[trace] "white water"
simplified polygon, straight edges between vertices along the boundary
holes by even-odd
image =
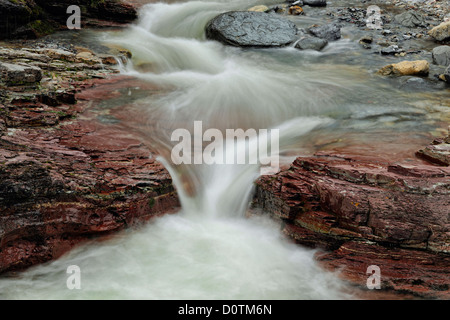
[[[173,144],[169,134],[183,123],[189,130],[195,120],[202,120],[206,128],[278,128],[282,131],[280,143],[283,153],[299,137],[318,126],[330,125],[331,121],[328,116],[345,110],[342,98],[357,87],[342,75],[296,62],[291,64],[279,61],[280,55],[291,55],[290,49],[265,50],[258,52],[228,47],[203,39],[203,29],[209,19],[221,12],[245,8],[270,1],[229,1],[193,1],[175,4],[151,4],[142,9],[139,21],[127,31],[116,35],[109,34],[102,40],[122,45],[133,52],[133,64],[128,65],[122,72],[167,87],[167,92],[162,96],[139,102],[139,106],[148,112],[150,135],[154,143],[160,147],[163,162],[170,171],[182,203],[182,210],[177,214],[159,218],[137,231],[126,231],[113,239],[83,246],[54,262],[33,268],[13,278],[5,278],[0,281],[0,298],[15,299],[285,299],[336,299],[349,298],[343,292],[345,288],[335,275],[323,271],[314,262],[314,251],[302,248],[287,241],[280,233],[277,226],[262,218],[245,218],[254,180],[258,177],[259,166],[233,165],[196,165],[175,167],[166,160]],[[81,270],[81,290],[68,290],[66,286],[66,267],[77,264]],[[143,71],[143,63],[151,65],[151,72]]]

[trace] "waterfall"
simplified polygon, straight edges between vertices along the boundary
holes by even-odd
[[[170,4],[158,3],[145,5],[141,10],[137,23],[120,33],[105,33],[102,41],[117,44],[132,51],[134,60],[122,68],[121,72],[156,84],[165,90],[163,94],[136,102],[136,106],[148,117],[150,140],[159,148],[161,161],[169,171],[183,206],[179,213],[158,218],[139,230],[123,232],[111,240],[81,246],[54,262],[33,268],[14,278],[0,280],[0,298],[57,299],[323,299],[338,299],[350,297],[342,292],[345,287],[335,275],[321,270],[314,261],[315,251],[297,246],[283,237],[277,225],[264,217],[245,217],[252,194],[254,181],[261,174],[259,164],[187,164],[175,165],[171,160],[170,153],[176,143],[170,139],[175,129],[183,128],[193,134],[194,121],[201,121],[204,129],[216,129],[223,133],[228,129],[279,129],[279,156],[290,150],[292,143],[316,128],[332,125],[331,115],[345,111],[344,98],[352,88],[350,79],[337,72],[323,70],[292,58],[290,49],[267,49],[258,51],[227,47],[204,39],[204,27],[208,20],[221,12],[247,8],[257,4],[269,4],[277,1],[216,0],[212,1],[192,1]],[[66,270],[68,265],[78,265],[81,270],[81,290],[68,290],[66,286]]]

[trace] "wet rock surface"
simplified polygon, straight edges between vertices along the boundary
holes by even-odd
[[[127,23],[137,18],[137,14],[134,6],[119,0],[74,0],[76,1],[68,0],[48,1],[42,0],[0,0],[0,39],[34,39],[54,32],[60,29],[66,29],[66,22],[70,15],[67,12],[69,6],[77,5],[83,14],[83,19],[81,19],[82,26],[94,26],[101,27],[110,24],[105,21],[107,21],[117,26],[122,23]]]
[[[134,134],[118,120],[111,122],[103,121],[101,117],[91,111],[93,107],[108,99],[117,99],[128,91],[133,79],[116,75],[117,59],[127,59],[118,51],[113,54],[97,54],[86,48],[46,47],[44,41],[35,48],[1,48],[0,67],[3,72],[0,95],[0,272],[18,270],[59,257],[77,244],[93,237],[114,232],[167,212],[179,204],[167,171],[154,159],[153,152],[139,134]],[[104,59],[110,61],[110,65],[103,65]]]
[[[237,11],[235,12],[228,12],[220,15],[210,21],[206,27],[206,35],[208,39],[216,40],[228,45],[244,47],[278,47],[285,46],[293,42],[297,39],[297,27],[290,21],[269,13],[259,12],[245,12]]]
[[[379,265],[385,278],[382,284],[384,289],[408,293],[427,298],[449,298],[450,294],[447,268],[450,262],[448,231],[449,183],[450,171],[447,167],[419,164],[404,165],[360,158],[349,155],[328,154],[323,152],[313,157],[297,158],[289,168],[274,176],[263,177],[259,179],[253,206],[262,210],[275,219],[280,221],[284,232],[298,243],[329,251],[318,258],[324,266],[334,269],[340,269],[344,278],[361,287],[365,287],[367,266]]]

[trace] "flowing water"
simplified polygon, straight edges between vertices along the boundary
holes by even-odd
[[[342,134],[358,136],[358,143],[369,148],[373,142],[388,137],[383,143],[392,142],[392,132],[420,137],[437,126],[421,106],[406,103],[412,99],[393,87],[370,76],[364,68],[352,66],[349,61],[362,59],[361,54],[347,55],[346,52],[358,52],[357,42],[348,37],[330,45],[322,52],[301,52],[293,48],[255,50],[227,47],[204,38],[204,29],[206,22],[221,12],[243,9],[259,4],[278,3],[274,1],[215,0],[149,4],[141,8],[139,20],[125,31],[96,34],[94,39],[128,48],[133,54],[133,61],[122,67],[122,73],[156,84],[162,89],[160,94],[137,99],[133,103],[145,116],[149,138],[160,153],[160,161],[168,168],[180,197],[182,208],[178,213],[158,218],[138,230],[127,230],[109,240],[97,241],[79,247],[58,260],[0,280],[0,298],[13,299],[290,299],[339,299],[352,298],[346,285],[334,274],[321,270],[314,261],[314,251],[300,247],[288,241],[280,234],[278,226],[262,217],[245,217],[252,194],[254,180],[261,174],[259,165],[209,165],[203,164],[173,165],[170,155],[175,143],[171,141],[171,132],[182,127],[193,133],[194,121],[202,121],[203,129],[214,128],[223,132],[227,129],[280,129],[280,156],[288,158],[311,148],[311,142],[328,145],[330,132],[335,140]],[[71,265],[77,265],[81,271],[81,290],[68,290],[66,268]],[[307,18],[298,25],[315,23],[314,19]],[[435,105],[440,106],[438,96]]]

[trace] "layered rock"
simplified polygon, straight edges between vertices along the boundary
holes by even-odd
[[[0,273],[20,269],[57,258],[77,244],[93,237],[113,232],[170,211],[179,205],[168,172],[155,159],[143,136],[121,124],[133,114],[129,111],[122,113],[126,106],[109,110],[109,115],[115,121],[106,121],[91,108],[109,99],[116,99],[127,92],[135,79],[114,75],[117,71],[114,66],[101,64],[108,62],[116,64],[121,55],[96,54],[85,48],[72,51],[44,47],[39,49],[23,48],[19,50],[4,47],[0,53],[0,67],[3,73],[0,89]],[[135,82],[135,87],[144,87],[149,93],[158,88]]]
[[[379,265],[382,275],[382,288],[405,292],[428,298],[433,297],[450,298],[450,285],[448,278],[449,253],[450,247],[448,218],[450,179],[450,170],[446,167],[418,164],[409,166],[347,156],[322,153],[314,157],[297,158],[289,168],[274,176],[263,177],[258,181],[256,194],[253,205],[281,221],[285,233],[299,243],[328,250],[318,258],[324,266],[334,270],[339,269],[344,278],[362,287],[366,287],[366,268],[371,265]]]

